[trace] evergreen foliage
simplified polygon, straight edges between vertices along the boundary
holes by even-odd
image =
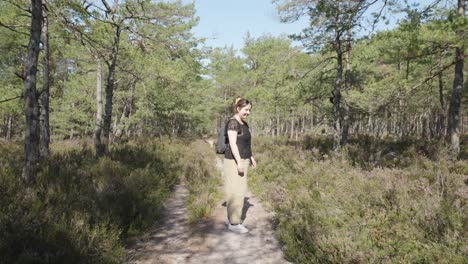
[[[182,179],[189,190],[188,206],[192,222],[209,216],[219,195],[219,176],[214,165],[215,152],[193,136],[215,135],[217,127],[231,114],[232,99],[241,96],[254,102],[249,122],[254,138],[269,135],[252,146],[260,167],[253,173],[253,187],[269,201],[277,214],[278,235],[285,244],[288,257],[299,263],[398,262],[464,262],[468,256],[465,225],[467,168],[468,84],[462,77],[467,68],[462,62],[466,56],[468,20],[462,11],[462,0],[444,5],[439,0],[425,7],[413,1],[273,1],[285,22],[306,16],[310,23],[300,36],[290,37],[303,40],[304,46],[296,47],[287,36],[246,36],[243,49],[201,47],[204,41],[193,36],[192,30],[198,21],[194,4],[181,1],[120,0],[112,2],[79,0],[43,2],[49,25],[51,154],[39,160],[38,173],[27,187],[19,181],[25,155],[32,144],[21,146],[30,127],[25,118],[24,80],[31,23],[31,3],[23,0],[0,1],[0,194],[0,254],[3,261],[15,263],[116,263],[124,261],[124,242],[146,230],[158,218],[162,203],[177,180]],[[390,11],[404,16],[391,29],[370,31]],[[336,148],[340,123],[349,125],[347,147]],[[447,140],[454,128],[460,135],[459,150],[449,154]],[[37,70],[37,97],[42,93],[44,66],[39,64]],[[97,160],[101,147],[106,141],[109,145],[105,156]],[[372,4],[377,4],[377,13],[369,14]],[[38,61],[45,55],[42,49]]]

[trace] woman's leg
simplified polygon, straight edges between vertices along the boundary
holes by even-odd
[[[228,217],[230,224],[241,224],[241,218],[244,201],[245,193],[247,189],[247,180],[246,182],[247,172],[248,164],[244,159],[242,162],[244,169],[244,175],[242,176],[238,174],[237,165],[235,161],[229,159],[225,159],[224,162],[225,188]]]

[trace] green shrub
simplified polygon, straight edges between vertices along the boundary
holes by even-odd
[[[210,216],[214,209],[217,202],[221,199],[222,193],[220,188],[222,184],[221,176],[219,171],[216,167],[216,157],[214,149],[211,149],[207,143],[200,140],[195,140],[184,149],[183,154],[183,178],[189,192],[188,197],[187,205],[189,213],[189,221],[194,222]]]
[[[323,153],[319,155],[310,148],[302,148],[300,143],[280,143],[271,139],[258,138],[254,143],[258,168],[251,173],[250,184],[255,193],[268,203],[274,211],[278,237],[284,245],[286,256],[295,263],[464,263],[468,257],[467,231],[465,226],[468,221],[467,188],[468,175],[464,173],[464,163],[449,161],[442,150],[438,150],[437,155],[426,156],[420,149],[430,149],[426,146],[402,146],[409,143],[396,143],[393,149],[406,149],[400,153],[407,155],[408,162],[397,166],[395,162],[389,168],[377,167],[356,167],[348,154]],[[379,147],[370,138],[366,144],[382,148],[392,148],[391,144]]]
[[[433,161],[440,159],[446,156],[449,149],[442,140],[424,140],[408,137],[400,139],[390,137],[382,138],[376,138],[365,135],[361,135],[356,137],[350,137],[347,146],[339,152],[340,155],[345,155],[345,160],[354,166],[369,170],[376,167],[389,168],[399,168],[413,166],[415,161],[414,157],[419,156],[423,156]],[[318,160],[337,155],[332,149],[333,143],[332,138],[324,136],[306,136],[303,141],[287,142],[287,145],[292,145],[303,149],[312,151],[313,156]],[[463,153],[459,155],[462,157]]]
[[[25,188],[19,179],[22,161],[21,148],[15,144],[3,142],[0,146],[2,153],[0,163],[4,165],[0,171],[0,235],[0,254],[6,263],[121,263],[124,258],[124,243],[128,237],[140,234],[157,220],[164,200],[182,172],[175,149],[165,141],[143,141],[136,140],[125,144],[112,146],[109,157],[95,160],[93,151],[89,147],[71,143],[54,144],[50,158],[44,161],[37,179],[36,185],[32,188]]]

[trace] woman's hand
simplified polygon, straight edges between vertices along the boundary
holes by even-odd
[[[257,164],[253,156],[250,158],[250,164],[252,168],[256,168]]]
[[[237,165],[238,173],[240,176],[244,176],[244,167],[243,167],[241,162],[238,162]]]

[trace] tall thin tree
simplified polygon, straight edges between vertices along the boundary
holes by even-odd
[[[464,76],[463,77],[464,59],[464,48],[463,43],[459,43],[455,49],[455,68],[453,86],[452,92],[450,100],[449,110],[448,125],[448,129],[451,142],[452,149],[456,155],[460,152],[459,127],[460,113],[460,108]],[[465,0],[458,0],[458,16],[463,18],[465,15]],[[461,38],[463,37],[463,30],[458,32]]]
[[[23,82],[24,90],[25,110],[26,122],[25,137],[24,154],[25,162],[22,173],[22,180],[28,184],[34,184],[36,177],[39,158],[39,113],[36,86],[37,68],[40,49],[40,42],[42,22],[42,0],[31,0],[31,19],[30,38],[28,46],[28,50],[24,65],[24,77]]]
[[[102,102],[102,70],[101,61],[98,56],[95,56],[97,66],[96,71],[96,116],[94,134],[94,143],[96,152],[96,156],[104,156],[104,150],[101,139],[102,127],[102,112],[103,107]]]
[[[42,32],[43,56],[43,89],[41,95],[41,114],[40,118],[41,123],[40,128],[40,156],[48,156],[49,152],[50,134],[49,117],[50,79],[50,71],[49,48],[49,22],[47,12],[47,7],[45,6],[43,13],[43,23],[44,21]],[[44,5],[47,5],[46,1],[44,1]]]

